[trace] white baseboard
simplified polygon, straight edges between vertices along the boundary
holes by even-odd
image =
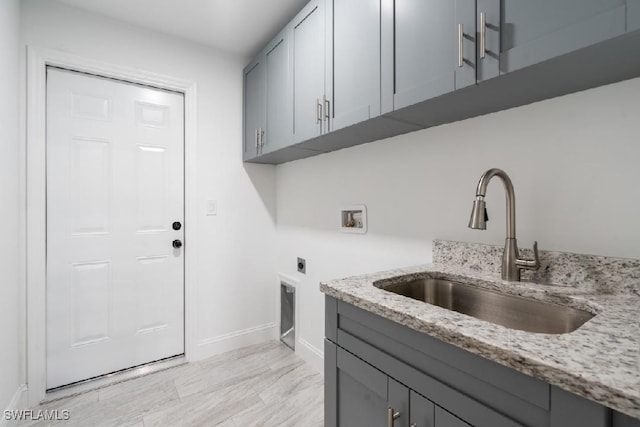
[[[296,344],[296,353],[303,359],[308,363],[322,375],[324,375],[324,352],[312,345],[307,341],[299,337]]]
[[[18,388],[14,394],[8,406],[5,410],[8,411],[12,411],[26,408],[26,394],[27,388],[26,384],[21,384]],[[16,423],[5,419],[5,411],[0,416],[0,427],[6,427],[10,425],[14,425]]]
[[[276,337],[276,326],[274,322],[265,324],[210,338],[199,341],[196,356],[193,360],[199,360],[214,356],[219,354],[246,346],[256,344],[275,339]]]

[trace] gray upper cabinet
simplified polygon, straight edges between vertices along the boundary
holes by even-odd
[[[455,21],[455,3],[450,0],[389,0],[390,6],[385,8],[383,19],[395,21],[388,25],[392,30],[384,35],[385,39],[391,38],[393,44],[385,65],[391,68],[390,76],[393,80],[392,84],[387,86],[393,93],[391,106],[385,102],[389,99],[383,96],[385,100],[384,111],[387,112],[447,93],[455,89],[455,68],[454,61],[457,56],[456,46],[457,28]]]
[[[383,78],[382,86],[383,112],[386,113],[421,102],[476,83],[476,0],[384,0],[383,15],[383,44],[382,48]],[[393,82],[385,82],[389,77]]]
[[[420,129],[469,118],[635,77],[640,76],[640,56],[629,54],[640,47],[640,0],[310,0],[292,21],[244,70],[244,122],[243,159],[249,162],[278,164]]]
[[[502,73],[510,72],[622,35],[626,27],[626,0],[502,0],[501,37],[501,50],[500,67]]]
[[[381,4],[380,0],[327,0],[327,31],[331,36],[332,43],[327,45],[326,65],[327,85],[328,91],[326,104],[330,117],[329,130],[333,131],[381,115],[380,92],[380,30]]]
[[[455,90],[476,84],[476,0],[455,0],[455,16],[454,20],[456,27],[456,40],[454,52],[456,56],[454,60],[455,78]]]
[[[311,0],[292,22],[293,98],[293,142],[297,143],[317,137],[322,133],[325,120],[322,100],[325,95],[325,15],[324,0]]]
[[[264,62],[266,77],[266,128],[262,143],[261,152],[265,154],[291,145],[293,137],[293,131],[291,87],[291,70],[289,58],[290,53],[289,46],[289,33],[286,29],[274,39],[265,49]]]
[[[265,66],[264,55],[260,55],[244,69],[244,94],[243,107],[244,111],[243,136],[243,159],[246,160],[256,157],[260,154],[261,141],[266,127],[266,96]]]
[[[500,72],[500,54],[501,12],[501,0],[477,0],[476,13],[477,41],[477,56],[476,79],[478,83],[499,76]]]
[[[633,31],[640,29],[640,0],[627,0],[627,28],[626,28],[628,32]]]

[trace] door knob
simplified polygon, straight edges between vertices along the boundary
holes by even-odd
[[[177,249],[180,249],[182,246],[182,242],[179,240],[177,239],[172,242],[172,246]]]

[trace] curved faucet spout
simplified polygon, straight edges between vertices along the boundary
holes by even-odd
[[[492,168],[485,172],[481,177],[478,184],[472,212],[469,224],[469,228],[485,230],[488,219],[486,213],[486,205],[484,200],[489,182],[495,176],[500,177],[504,184],[506,195],[506,207],[507,211],[506,226],[507,230],[503,255],[502,266],[502,279],[512,281],[520,281],[520,269],[537,269],[540,265],[537,248],[537,241],[534,245],[534,250],[535,260],[530,260],[520,259],[517,245],[516,234],[515,207],[515,195],[513,185],[508,175],[502,169]]]
[[[479,180],[476,192],[477,200],[481,197],[479,200],[483,200],[486,194],[488,184],[494,176],[498,176],[503,182],[505,188],[506,196],[507,221],[506,226],[506,235],[507,239],[516,239],[515,204],[515,195],[513,185],[511,179],[503,170],[496,168],[492,168],[484,173]]]

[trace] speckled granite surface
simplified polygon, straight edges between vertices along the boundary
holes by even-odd
[[[517,370],[636,418],[640,418],[640,295],[636,294],[640,286],[640,262],[633,260],[618,260],[610,258],[563,254],[550,258],[564,260],[561,265],[550,263],[551,272],[545,276],[552,281],[559,277],[559,284],[524,282],[518,283],[501,281],[499,273],[500,261],[483,271],[483,263],[472,245],[437,240],[434,244],[434,263],[359,276],[321,283],[320,290],[329,295]],[[392,283],[423,277],[437,277],[466,282],[481,287],[584,309],[597,315],[574,332],[560,335],[533,333],[510,329],[392,293],[378,288]],[[486,255],[495,256],[495,250],[490,247],[481,250]],[[586,266],[582,271],[576,265]]]
[[[527,270],[522,271],[522,280],[545,284],[563,285],[579,288],[588,292],[599,293],[616,293],[620,292],[640,294],[640,260],[547,251],[540,249],[539,253],[541,264],[541,269],[535,271]],[[441,240],[433,240],[433,262],[437,264],[456,265],[470,270],[500,273],[502,260],[503,247],[491,245]],[[520,248],[521,257],[533,259],[533,250],[525,248]]]

